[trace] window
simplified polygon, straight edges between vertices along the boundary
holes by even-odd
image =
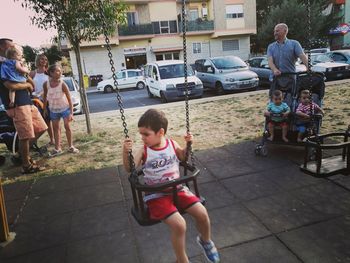
[[[198,19],[199,17],[198,9],[190,9],[189,14],[189,19],[190,21],[194,21]]]
[[[347,61],[346,57],[341,54],[337,53],[333,53],[332,58],[334,61],[346,62]]]
[[[122,79],[126,78],[126,72],[124,71],[120,72],[118,72],[117,75],[117,79]]]
[[[152,76],[152,78],[155,78],[157,75],[157,68],[155,67],[153,67]]]
[[[128,12],[127,15],[127,21],[129,26],[135,25],[139,23],[138,20],[138,16],[136,12]]]
[[[177,25],[176,20],[173,20],[169,21],[160,21],[152,22],[153,28],[154,35],[155,34],[162,34],[177,33]]]
[[[161,79],[167,79],[184,77],[184,64],[180,63],[182,64],[177,64],[161,66],[159,68],[160,75]],[[188,71],[188,76],[193,76],[194,74],[190,66],[189,65],[187,69]]]
[[[193,54],[197,54],[201,53],[201,43],[193,43]]]
[[[230,51],[239,50],[239,41],[237,40],[224,40],[223,39],[222,44],[223,51]]]
[[[179,60],[179,52],[173,52],[175,53],[168,52],[166,53],[157,53],[156,56],[156,61],[167,60]]]
[[[153,66],[151,65],[149,65],[146,70],[146,74],[148,77],[152,77],[152,70]]]
[[[258,68],[256,67],[260,67],[260,66],[262,59],[252,59],[248,61],[250,66],[253,67]]]
[[[243,9],[243,5],[226,5],[226,18],[230,19],[235,18],[242,18],[244,16]]]
[[[140,76],[141,74],[141,72],[137,71],[128,71],[128,76],[129,78],[134,77]]]

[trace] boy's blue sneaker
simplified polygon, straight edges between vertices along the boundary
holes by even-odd
[[[219,263],[220,262],[220,258],[217,250],[213,241],[206,242],[202,241],[200,237],[198,235],[197,238],[197,242],[204,251],[204,254],[209,262],[215,263]]]

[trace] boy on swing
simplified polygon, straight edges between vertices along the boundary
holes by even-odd
[[[136,150],[134,159],[136,168],[142,166],[145,183],[151,185],[179,178],[180,174],[179,169],[179,162],[185,160],[186,156],[186,148],[181,148],[177,142],[167,138],[165,136],[167,130],[168,122],[163,112],[153,109],[149,109],[139,118],[138,126],[144,146]],[[189,263],[185,247],[186,222],[174,205],[172,192],[171,192],[154,193],[145,196],[145,201],[148,207],[151,219],[157,220],[161,220],[170,227],[172,245],[177,259],[177,263]],[[220,262],[219,255],[215,246],[211,239],[210,220],[206,209],[200,202],[199,198],[192,193],[188,188],[181,186],[178,192],[178,208],[185,211],[195,219],[196,226],[200,234],[196,240],[203,250],[205,255],[209,262]],[[133,142],[131,139],[125,139],[123,146],[123,163],[126,170],[130,172],[128,153],[132,150]],[[192,142],[193,137],[190,133],[185,136],[185,142]]]

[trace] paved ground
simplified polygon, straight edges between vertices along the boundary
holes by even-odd
[[[318,179],[302,174],[297,167],[304,153],[302,149],[283,147],[270,147],[270,154],[268,158],[254,157],[254,142],[246,143],[203,151],[196,154],[202,172],[199,180],[201,194],[206,197],[207,205],[212,223],[213,238],[220,251],[222,262],[278,262],[289,263],[300,262],[321,263],[350,262],[350,177],[339,176],[329,179]],[[161,263],[174,262],[174,258],[169,240],[166,226],[160,224],[149,227],[140,227],[129,214],[131,202],[129,184],[122,169],[110,168],[73,175],[45,178],[32,182],[17,183],[4,187],[11,230],[17,233],[16,239],[0,251],[0,263],[42,263],[80,262],[103,263],[121,262],[132,263]],[[187,250],[192,262],[205,262],[195,242],[196,232],[193,222],[188,218]]]

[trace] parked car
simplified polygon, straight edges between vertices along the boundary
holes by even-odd
[[[227,91],[230,91],[246,89],[255,89],[258,85],[259,80],[257,74],[249,70],[248,66],[244,61],[239,58],[235,56],[229,56],[225,57],[217,57],[205,59],[200,59],[195,61],[196,75],[203,83],[204,87],[209,89],[216,90],[219,95]]]
[[[311,57],[312,71],[316,72],[320,72],[324,74],[326,79],[327,80],[343,78],[350,77],[350,65],[333,61],[330,57],[325,54],[320,54],[314,53],[316,54],[311,54]]]
[[[331,51],[326,53],[332,60],[336,62],[350,64],[350,49],[346,49],[348,50],[337,50]]]
[[[117,78],[117,86],[119,89],[132,88],[142,89],[146,86],[144,77],[141,70],[133,69],[126,69],[128,70],[124,70],[117,72],[116,76]],[[105,80],[102,81],[97,84],[97,89],[98,91],[102,91],[105,93],[112,92],[116,90],[116,88],[114,85],[114,80],[111,76],[109,79]]]
[[[79,87],[76,81],[71,77],[62,77],[63,81],[65,82],[69,89],[72,101],[73,107],[73,114],[81,114],[83,113],[81,99],[79,91]]]
[[[166,102],[177,99],[184,98],[185,94],[184,79],[184,62],[179,60],[164,60],[162,61],[158,61],[146,64],[145,72],[147,92],[149,97],[160,97],[162,102]],[[197,98],[202,97],[203,93],[203,85],[201,81],[195,76],[190,66],[187,68],[188,76],[188,90],[189,96]]]
[[[249,65],[250,70],[255,72],[258,75],[259,79],[259,84],[262,85],[270,85],[270,82],[273,75],[271,70],[268,64],[268,60],[266,56],[259,56],[261,57],[256,57],[250,58],[247,62]],[[298,62],[296,62],[296,72],[304,72],[306,71],[306,67]]]

